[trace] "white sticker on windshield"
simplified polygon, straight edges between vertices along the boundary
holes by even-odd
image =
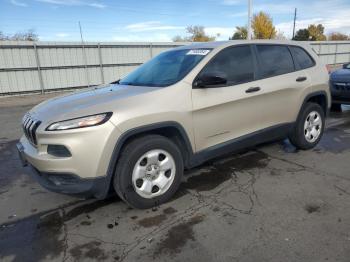
[[[208,54],[210,51],[211,50],[199,49],[193,49],[189,51],[188,51],[186,55],[200,55],[204,56]]]

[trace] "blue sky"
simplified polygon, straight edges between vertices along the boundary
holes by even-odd
[[[235,26],[245,25],[247,21],[247,0],[114,0],[0,0],[0,31],[7,33],[13,33],[32,28],[39,34],[40,40],[49,41],[75,41],[80,39],[78,21],[82,24],[85,41],[170,41],[176,35],[186,35],[185,28],[189,25],[204,25],[207,33],[211,35],[220,34],[218,40],[225,40],[233,34]],[[288,37],[291,37],[294,8],[298,8],[297,29],[305,27],[311,23],[323,23],[326,28],[326,33],[337,31],[350,34],[350,0],[253,0],[253,12],[264,11],[271,15],[278,30]]]

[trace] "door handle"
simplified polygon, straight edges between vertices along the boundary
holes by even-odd
[[[308,79],[306,78],[308,77],[303,76],[305,77],[299,77],[295,80],[298,82],[302,82]]]
[[[251,87],[244,92],[248,93],[251,93],[256,92],[261,90],[261,88],[259,87]]]

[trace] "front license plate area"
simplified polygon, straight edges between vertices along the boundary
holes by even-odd
[[[22,144],[21,143],[17,143],[16,145],[20,161],[21,161],[22,166],[27,166],[27,162],[24,156],[24,148]]]

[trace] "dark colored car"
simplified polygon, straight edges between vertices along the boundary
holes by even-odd
[[[344,63],[342,69],[337,70],[331,73],[330,78],[330,84],[332,99],[332,109],[339,111],[341,110],[341,104],[350,104],[350,63],[346,63],[345,65]]]

